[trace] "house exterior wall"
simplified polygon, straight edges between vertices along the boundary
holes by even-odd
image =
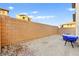
[[[0,10],[0,15],[6,15],[7,17],[8,13],[8,12],[4,10]]]
[[[79,35],[79,3],[76,3],[75,7],[76,5],[75,9],[76,7],[76,35]]]
[[[19,20],[24,20],[29,21],[29,20],[28,16],[24,16],[16,15],[16,18]]]
[[[76,22],[69,22],[71,23],[64,24],[61,26],[60,31],[61,34],[66,34],[75,35],[76,33]]]
[[[66,24],[62,25],[64,29],[65,28],[75,28],[76,27],[76,23],[71,23],[73,24]]]
[[[29,42],[27,41],[33,40],[37,38],[39,38],[51,35],[58,35],[59,34],[58,29],[58,27],[56,26],[51,26],[38,23],[30,22],[19,20],[6,16],[0,16],[0,17],[2,21],[2,33],[1,44],[2,46],[7,45],[13,44],[23,41]]]
[[[63,34],[74,35],[76,34],[75,31],[76,33],[76,29],[74,28],[60,28],[59,33],[60,31],[61,36]]]

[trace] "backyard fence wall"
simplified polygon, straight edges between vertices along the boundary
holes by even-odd
[[[0,54],[1,52],[1,19],[0,21]]]
[[[51,35],[55,35],[59,34],[58,27],[56,26],[51,26],[43,24],[33,22],[29,22],[15,19],[16,18],[12,18],[8,16],[0,16],[1,23],[0,21],[2,29],[2,31],[1,29],[2,34],[0,34],[1,38],[0,41],[2,46],[12,44],[18,43],[24,40],[25,41],[29,41],[34,39],[43,37]]]

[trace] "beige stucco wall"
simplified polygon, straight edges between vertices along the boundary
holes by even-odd
[[[59,31],[61,35],[64,34],[73,35],[77,34],[76,33],[75,34],[76,30],[75,28],[60,28]]]
[[[24,16],[16,15],[16,18],[19,20],[24,20],[29,21],[28,18],[28,16]],[[25,17],[25,19],[22,18]]]
[[[3,10],[0,10],[0,15],[8,15],[8,12]]]
[[[79,3],[76,3],[76,35],[79,35]]]

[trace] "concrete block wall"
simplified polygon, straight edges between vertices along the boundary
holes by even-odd
[[[58,27],[56,26],[51,26],[43,24],[32,22],[28,22],[20,20],[18,20],[14,18],[12,18],[8,16],[0,16],[0,17],[2,21],[2,32],[1,30],[2,34],[1,36],[2,36],[1,40],[1,44],[2,46],[7,45],[13,44],[23,41],[27,41],[27,42],[34,39],[43,37],[51,35],[58,35],[59,34]]]
[[[1,17],[0,19],[0,54],[1,52]]]

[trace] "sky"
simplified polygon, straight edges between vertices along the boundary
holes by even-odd
[[[44,24],[53,25],[57,26],[65,23],[71,22],[73,18],[72,15],[75,11],[74,10],[73,8],[72,10],[72,4],[70,3],[0,3],[0,8],[3,8],[9,10],[9,16],[16,18],[16,15],[19,14],[24,14],[28,16],[32,19],[33,22],[43,23]]]

